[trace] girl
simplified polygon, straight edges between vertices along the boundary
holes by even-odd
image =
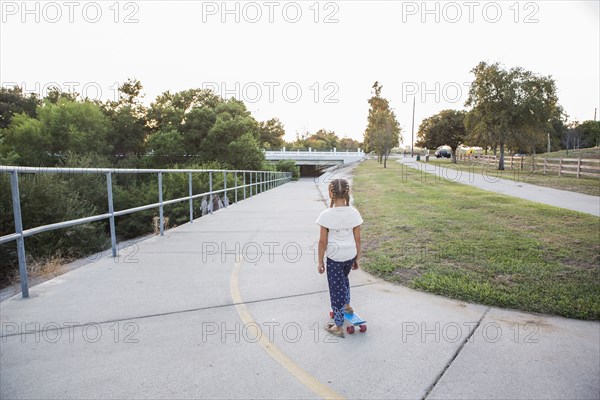
[[[344,337],[342,326],[344,320],[343,313],[354,313],[350,304],[350,290],[348,277],[350,270],[359,268],[360,246],[360,226],[363,221],[359,212],[349,204],[349,183],[344,179],[335,179],[330,182],[328,187],[331,200],[330,207],[322,212],[316,222],[320,227],[320,236],[318,250],[318,272],[322,275],[325,271],[324,258],[327,254],[327,275],[330,293],[331,307],[334,314],[334,324],[330,323],[324,327],[328,332],[339,337]]]

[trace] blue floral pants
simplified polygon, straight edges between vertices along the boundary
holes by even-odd
[[[350,303],[350,289],[348,276],[354,263],[355,259],[339,262],[327,258],[327,273],[330,295],[331,307],[334,314],[334,321],[337,326],[342,326],[344,319],[343,314],[345,305]]]

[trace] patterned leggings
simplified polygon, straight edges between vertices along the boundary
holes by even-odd
[[[350,304],[350,289],[348,276],[354,263],[355,259],[339,262],[327,258],[327,273],[330,295],[331,307],[334,314],[334,321],[337,326],[342,326],[344,319],[343,314],[345,304]]]

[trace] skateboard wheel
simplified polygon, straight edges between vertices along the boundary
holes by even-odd
[[[367,331],[367,326],[365,325],[360,325],[359,327],[359,331],[362,333]]]
[[[329,315],[332,320],[334,317],[334,312],[332,311],[330,311]]]
[[[355,327],[353,326],[348,326],[347,329],[348,334],[353,334],[355,331]]]

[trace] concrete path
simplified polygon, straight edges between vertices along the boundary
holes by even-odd
[[[600,217],[600,197],[524,183],[508,179],[504,179],[475,172],[471,169],[461,171],[433,164],[417,162],[415,158],[400,158],[399,162],[426,175],[431,174],[438,178],[444,178],[453,181],[477,187],[482,189],[541,203],[594,215]]]
[[[587,399],[600,397],[600,324],[496,309],[452,300],[385,283],[361,271],[351,272],[353,306],[368,322],[368,331],[337,339],[327,335],[322,326],[328,321],[329,304],[326,278],[316,272],[317,215],[325,206],[313,179],[306,179],[276,188],[211,215],[167,231],[164,237],[153,237],[124,252],[119,259],[105,258],[32,288],[30,299],[11,298],[0,303],[2,331],[0,354],[0,399],[94,398],[273,398],[450,399],[471,398]]]

